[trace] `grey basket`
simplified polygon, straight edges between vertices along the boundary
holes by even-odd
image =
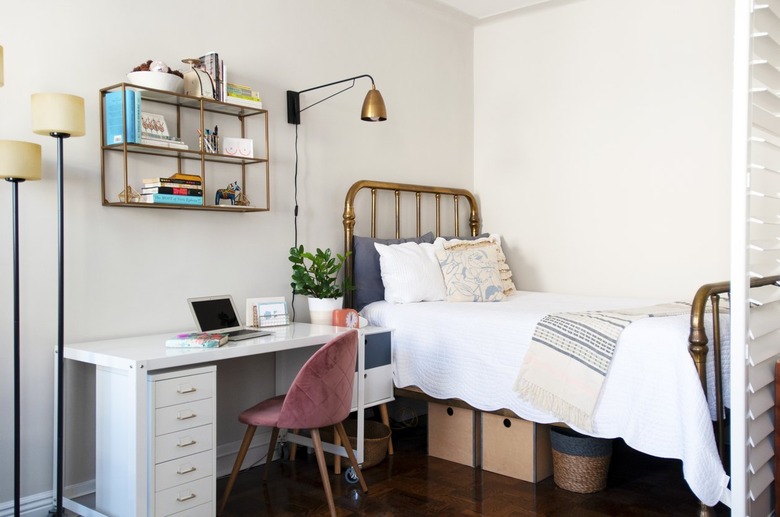
[[[551,427],[551,439],[553,458],[553,478],[556,485],[566,490],[579,493],[591,493],[603,490],[606,486],[607,477],[612,451],[612,440],[590,437],[566,428]]]

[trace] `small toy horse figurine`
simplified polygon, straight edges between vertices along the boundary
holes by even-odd
[[[233,183],[229,184],[226,188],[216,190],[215,205],[219,205],[221,199],[228,199],[231,201],[231,205],[235,205],[237,195],[241,192],[241,188],[238,182],[234,181]]]

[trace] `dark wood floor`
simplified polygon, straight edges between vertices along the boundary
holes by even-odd
[[[365,495],[341,476],[330,475],[338,516],[425,516],[429,515],[496,516],[698,516],[698,502],[683,479],[680,461],[654,458],[630,449],[616,439],[606,490],[593,494],[577,494],[558,488],[551,477],[535,485],[428,456],[424,420],[414,428],[395,429],[393,438],[396,453],[377,465],[363,471],[370,491]],[[314,455],[299,453],[295,461],[274,461],[267,484],[262,481],[263,465],[241,473],[222,517],[249,516],[270,516],[329,515]],[[729,515],[729,509],[721,504],[713,510],[716,517]],[[225,478],[218,480],[217,493],[221,497]]]

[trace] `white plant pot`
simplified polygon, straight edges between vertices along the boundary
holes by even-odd
[[[334,310],[341,309],[343,305],[343,297],[335,298],[327,298],[325,299],[309,297],[308,300],[309,310],[311,323],[315,324],[332,325],[332,314]]]

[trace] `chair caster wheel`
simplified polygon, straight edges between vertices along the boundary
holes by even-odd
[[[355,472],[354,467],[350,467],[345,470],[344,475],[346,482],[347,482],[351,484],[355,484],[359,482],[359,479]]]

